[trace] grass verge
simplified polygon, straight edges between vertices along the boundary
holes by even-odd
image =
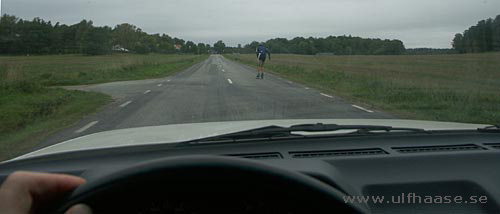
[[[32,149],[36,144],[52,134],[62,129],[71,125],[76,121],[80,120],[84,115],[91,114],[111,100],[109,96],[98,93],[94,93],[74,91],[69,91],[62,89],[46,89],[45,91],[32,94],[12,94],[5,96],[2,93],[0,111],[1,128],[0,141],[0,160],[5,160],[15,157]],[[3,102],[8,99],[8,103]]]
[[[377,108],[392,113],[401,118],[446,121],[495,124],[500,122],[500,53],[481,54],[420,56],[312,56],[290,55],[273,55],[273,60],[266,64],[267,70],[275,74],[320,90],[338,95],[354,102],[363,103],[373,108]],[[229,59],[249,65],[255,66],[256,62],[254,55],[225,55]]]
[[[0,57],[0,161],[17,156],[30,150],[39,142],[54,133],[73,124],[84,116],[95,112],[102,106],[111,101],[110,97],[104,94],[74,91],[69,91],[51,86],[89,84],[116,81],[155,78],[167,76],[184,69],[204,60],[207,56],[181,55],[159,55],[155,54],[147,55],[118,54],[105,56],[95,56],[91,57],[75,55],[15,57]]]

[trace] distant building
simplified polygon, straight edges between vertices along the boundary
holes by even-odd
[[[114,45],[112,48],[112,51],[121,52],[129,52],[129,50],[125,48],[121,47],[123,46],[118,45]]]
[[[176,50],[181,50],[182,46],[183,45],[177,44],[175,44],[174,47]]]

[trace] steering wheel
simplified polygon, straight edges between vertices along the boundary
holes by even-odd
[[[215,156],[181,156],[183,157],[163,158],[138,164],[89,182],[81,186],[57,209],[57,213],[63,213],[71,206],[82,202],[92,207],[95,213],[209,213],[213,212],[222,213],[349,213],[368,213],[367,209],[359,204],[345,203],[343,199],[343,193],[324,183],[303,174],[267,165],[258,161],[240,158]]]

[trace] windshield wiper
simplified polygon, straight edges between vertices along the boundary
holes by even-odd
[[[244,140],[284,138],[305,137],[307,136],[299,134],[293,132],[332,132],[342,130],[356,130],[353,132],[346,133],[350,135],[365,134],[376,134],[381,132],[390,132],[394,131],[409,132],[427,132],[426,130],[414,128],[397,128],[389,126],[359,125],[349,125],[327,124],[318,123],[316,124],[306,124],[294,125],[289,127],[271,126],[248,130],[239,132],[200,139],[185,142],[189,144],[217,142],[232,142]]]

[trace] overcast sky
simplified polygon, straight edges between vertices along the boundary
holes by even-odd
[[[500,0],[216,0],[65,0],[0,0],[3,13],[14,15],[26,19],[38,17],[55,22],[74,24],[84,19],[93,20],[95,25],[103,25],[114,26],[120,23],[131,23],[150,33],[163,33],[188,40],[213,44],[217,40],[221,39],[231,46],[278,37],[292,38],[297,36],[310,37],[324,37],[330,35],[349,35],[373,38],[394,39],[401,39],[408,48],[421,47],[448,48],[455,33],[460,32],[482,20],[500,14]]]

